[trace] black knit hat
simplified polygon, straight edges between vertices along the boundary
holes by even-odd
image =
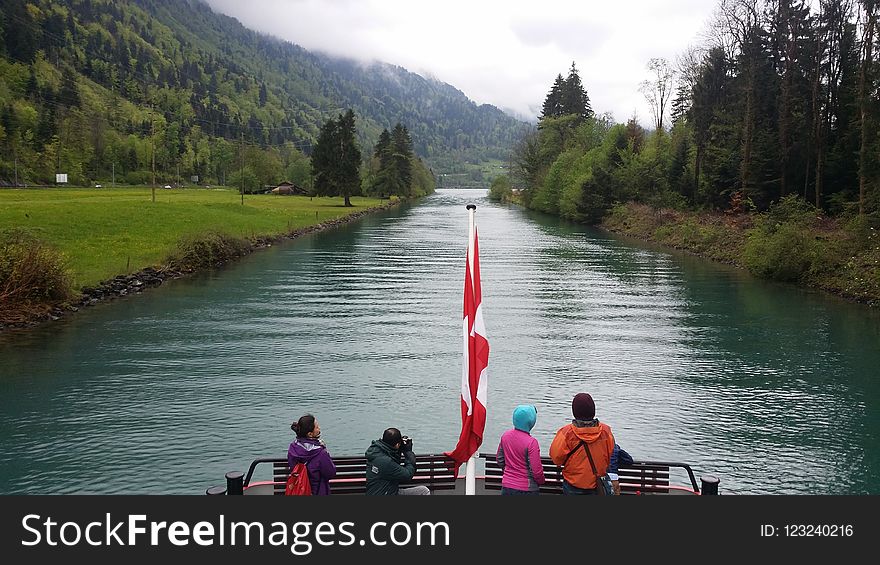
[[[592,420],[595,416],[595,404],[590,394],[586,393],[579,393],[574,398],[572,402],[572,412],[575,419],[582,420]]]

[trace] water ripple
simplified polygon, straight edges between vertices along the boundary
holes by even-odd
[[[289,422],[304,412],[316,413],[333,454],[358,454],[388,426],[397,426],[415,438],[418,450],[435,452],[452,448],[458,433],[461,292],[466,224],[465,203],[477,201],[483,269],[484,311],[491,344],[490,408],[484,450],[493,451],[516,403],[535,402],[540,414],[534,433],[545,453],[556,430],[569,420],[572,394],[589,390],[597,401],[599,417],[611,425],[619,442],[637,458],[685,461],[699,472],[720,475],[724,492],[775,493],[828,493],[828,484],[845,493],[880,493],[877,405],[880,319],[862,309],[787,287],[764,284],[731,270],[485,200],[481,192],[442,191],[417,206],[366,218],[360,223],[262,251],[225,270],[181,281],[110,306],[91,309],[57,326],[0,341],[0,493],[87,492],[198,493],[257,456],[282,455],[289,440]]]

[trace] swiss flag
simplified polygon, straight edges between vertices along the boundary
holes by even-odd
[[[487,371],[489,348],[482,313],[478,239],[475,227],[473,237],[473,257],[471,262],[470,251],[467,256],[464,289],[463,330],[463,354],[461,396],[461,406],[462,428],[458,442],[454,450],[444,454],[455,460],[456,464],[455,470],[477,452],[482,442],[486,419],[487,397]]]

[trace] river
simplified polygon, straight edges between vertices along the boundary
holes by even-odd
[[[308,411],[316,415],[332,455],[359,455],[386,427],[395,426],[414,438],[416,452],[439,452],[453,448],[459,431],[460,323],[467,222],[465,203],[478,204],[484,314],[491,349],[488,420],[483,450],[493,452],[516,403],[535,403],[539,412],[534,434],[546,455],[555,430],[569,421],[571,396],[584,390],[594,395],[598,417],[612,426],[617,441],[637,459],[682,461],[721,479],[720,493],[880,494],[880,378],[880,316],[876,311],[822,294],[757,280],[737,270],[486,200],[484,191],[443,190],[416,205],[376,214],[335,230],[310,235],[254,254],[222,270],[172,282],[138,296],[92,308],[29,332],[0,336],[0,493],[200,493],[259,456],[283,456],[291,437],[290,422]]]

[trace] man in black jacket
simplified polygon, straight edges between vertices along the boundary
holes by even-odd
[[[416,467],[416,458],[412,450],[412,440],[402,437],[401,432],[396,428],[390,428],[385,431],[381,440],[374,440],[371,445],[366,451],[366,495],[430,495],[430,489],[423,485],[399,488],[399,483],[410,481],[415,473]]]

